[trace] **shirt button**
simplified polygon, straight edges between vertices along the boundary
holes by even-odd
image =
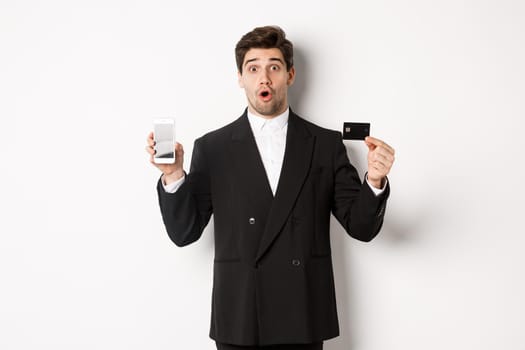
[[[293,259],[292,261],[292,265],[297,266],[301,265],[300,264],[300,260],[298,259]]]
[[[249,218],[249,224],[251,224],[251,225],[255,224],[255,218],[251,217],[253,218]]]

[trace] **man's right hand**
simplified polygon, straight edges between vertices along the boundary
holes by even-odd
[[[183,162],[184,152],[182,144],[176,142],[175,149],[175,157],[176,161],[172,164],[158,164],[154,162],[155,147],[154,133],[150,132],[147,138],[147,143],[146,150],[150,155],[150,162],[160,170],[162,171],[163,175],[163,181],[165,185],[167,185],[173,182],[178,180],[184,176],[183,166]]]

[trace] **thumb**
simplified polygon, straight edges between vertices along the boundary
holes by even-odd
[[[366,137],[364,141],[369,150],[369,151],[373,151],[377,146],[373,143],[371,142],[369,137]]]
[[[181,164],[183,163],[184,159],[184,150],[182,144],[181,144],[177,142],[175,147],[176,163]]]

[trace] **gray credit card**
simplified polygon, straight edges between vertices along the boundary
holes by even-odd
[[[344,122],[343,131],[343,139],[348,140],[364,140],[370,133],[370,123],[354,122]]]

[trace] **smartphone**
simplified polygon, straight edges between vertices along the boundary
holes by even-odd
[[[364,140],[366,136],[369,136],[370,132],[370,123],[345,122],[343,126],[343,139],[348,140]]]
[[[174,119],[154,119],[154,135],[155,147],[154,162],[158,164],[173,164],[175,161],[175,123]]]

